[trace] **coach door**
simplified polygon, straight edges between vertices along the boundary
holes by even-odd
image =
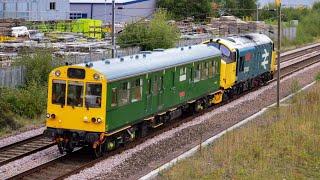
[[[152,112],[152,79],[151,77],[147,79],[147,83],[146,98],[146,110],[148,113]]]
[[[147,87],[147,111],[150,112],[155,112],[159,111],[163,109],[163,98],[164,90],[163,77],[162,73],[154,73],[149,77]]]

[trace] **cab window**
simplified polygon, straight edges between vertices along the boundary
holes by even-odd
[[[228,63],[233,62],[236,60],[236,54],[235,52],[231,52],[226,46],[222,45],[220,45],[220,50],[222,54],[222,58]]]
[[[58,80],[53,80],[52,85],[52,104],[66,105],[65,104],[65,99],[66,85],[66,81]]]
[[[102,89],[102,85],[99,83],[87,83],[86,86],[86,92],[85,101],[86,107],[93,108],[99,108],[101,107],[101,103],[102,99],[101,100]]]
[[[67,105],[70,106],[82,107],[83,105],[83,83],[74,81],[69,81],[68,84],[68,90]]]

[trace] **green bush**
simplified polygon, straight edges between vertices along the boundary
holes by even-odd
[[[15,88],[4,88],[0,89],[0,115],[3,116],[3,119],[8,119],[8,114],[12,114],[32,119],[39,116],[45,112],[46,105],[47,99],[47,86],[49,73],[55,68],[52,56],[50,51],[37,51],[33,54],[29,54],[25,53],[21,58],[17,59],[16,65],[25,67],[26,75],[26,83],[23,87]]]
[[[158,0],[156,5],[160,8],[166,9],[170,14],[172,14],[174,18],[178,19],[182,19],[188,17],[194,17],[197,19],[205,19],[211,12],[211,6],[212,0],[162,0]]]
[[[26,52],[16,61],[16,65],[20,66],[24,66],[26,69],[26,83],[27,87],[30,83],[35,83],[40,85],[44,85],[47,84],[48,80],[49,73],[53,70],[56,65],[54,65],[59,63],[53,61],[52,52],[48,50],[44,51],[39,50],[34,53],[30,54],[31,53]]]
[[[47,97],[47,90],[46,86],[39,85],[34,82],[32,84],[31,82],[28,86],[18,89],[3,89],[1,93],[1,97],[0,100],[5,104],[6,108],[7,111],[12,112],[17,115],[29,118],[34,118],[44,113],[44,111],[46,107]]]
[[[128,25],[122,33],[118,36],[117,41],[121,47],[125,47],[140,46],[142,50],[152,50],[156,48],[168,48],[173,47],[179,38],[178,28],[167,23],[167,15],[166,11],[158,11],[154,16],[154,17],[149,23],[142,22]]]

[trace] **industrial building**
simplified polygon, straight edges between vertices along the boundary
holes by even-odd
[[[103,20],[104,22],[108,23],[111,21],[112,5],[112,0],[70,0],[70,8],[71,12],[70,15],[70,19],[87,18]],[[139,20],[148,17],[154,13],[156,6],[156,0],[115,0],[116,4],[115,17],[116,22],[131,22]]]
[[[70,13],[70,9],[69,0],[0,0],[0,19],[6,18],[19,19],[23,19],[31,21],[43,21],[58,20],[62,20],[69,19]]]

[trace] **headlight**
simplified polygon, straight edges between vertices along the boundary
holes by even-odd
[[[102,122],[101,118],[97,118],[97,123],[101,123]]]
[[[46,116],[48,118],[50,118],[51,117],[49,113],[47,113]]]
[[[56,70],[58,71],[55,71],[55,76],[58,77],[61,75],[61,74],[60,70]]]
[[[95,80],[99,80],[100,79],[100,75],[98,74],[94,74],[94,78]]]

